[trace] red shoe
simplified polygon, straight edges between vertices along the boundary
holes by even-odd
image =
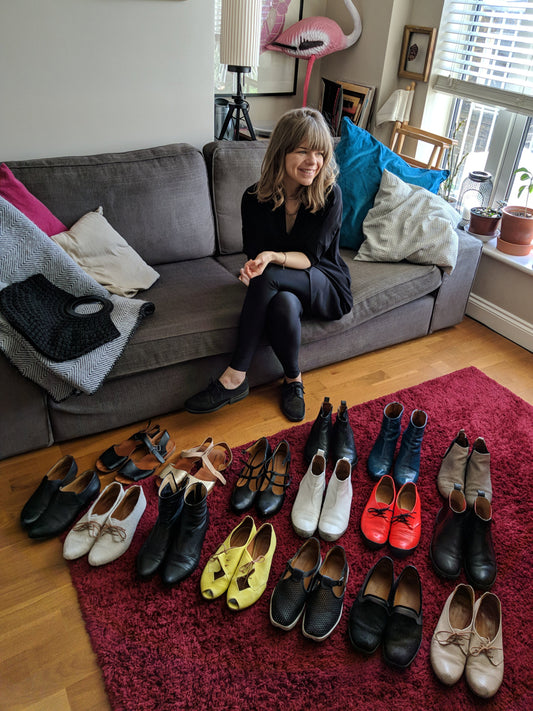
[[[376,549],[382,547],[387,541],[393,516],[394,502],[396,494],[394,480],[390,475],[383,475],[375,486],[362,514],[360,525],[362,534],[366,544],[371,548]]]
[[[404,557],[413,551],[417,546],[420,540],[421,530],[421,506],[417,488],[413,482],[407,482],[399,490],[396,498],[389,536],[389,544],[393,553],[400,557]]]

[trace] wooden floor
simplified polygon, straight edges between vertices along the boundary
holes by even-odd
[[[109,708],[101,676],[81,616],[59,540],[32,542],[19,527],[18,519],[21,508],[50,467],[64,454],[74,454],[80,471],[91,468],[102,451],[136,429],[132,426],[56,446],[0,462],[0,493],[2,504],[0,515],[0,711],[90,711],[104,711]],[[533,355],[469,318],[459,325],[423,338],[308,373],[304,377],[308,421],[315,418],[324,396],[328,394],[335,406],[344,398],[350,406],[471,365],[476,367],[533,405]],[[199,444],[208,434],[233,446],[272,434],[288,426],[278,407],[278,384],[256,389],[242,402],[210,415],[194,416],[184,412],[161,417],[157,420],[175,436],[179,450]]]

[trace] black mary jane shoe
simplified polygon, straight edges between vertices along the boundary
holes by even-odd
[[[281,408],[284,415],[291,421],[297,422],[303,420],[305,416],[304,388],[302,383],[298,381],[294,381],[290,382],[284,381],[282,386],[281,401]]]
[[[266,462],[270,459],[272,452],[270,445],[266,437],[262,437],[244,452],[249,455],[248,459],[245,463],[231,494],[230,505],[234,513],[240,514],[248,510],[253,504],[259,492],[263,479]]]
[[[263,482],[256,500],[256,509],[258,514],[262,517],[269,517],[275,515],[281,508],[285,499],[286,490],[290,484],[291,480],[289,473],[289,469],[291,458],[289,445],[286,440],[282,440],[276,447],[273,453],[265,466]]]

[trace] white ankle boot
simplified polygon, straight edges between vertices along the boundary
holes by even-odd
[[[318,449],[311,462],[306,473],[302,479],[291,512],[291,519],[294,530],[300,537],[309,538],[315,533],[320,515],[325,487],[325,477],[326,461],[323,450]]]
[[[343,457],[336,462],[335,469],[329,482],[318,525],[319,534],[322,539],[328,541],[334,541],[341,537],[347,530],[350,516],[353,491],[351,479],[352,466],[350,460]]]

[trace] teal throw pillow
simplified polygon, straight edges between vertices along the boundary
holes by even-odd
[[[347,117],[342,120],[341,137],[336,149],[336,158],[340,169],[338,181],[343,196],[343,216],[340,239],[341,247],[358,250],[364,239],[362,224],[368,212],[372,208],[375,197],[379,189],[383,172],[385,168],[407,183],[422,187],[436,194],[440,185],[449,175],[448,170],[426,169],[413,167],[366,131],[352,123]]]

